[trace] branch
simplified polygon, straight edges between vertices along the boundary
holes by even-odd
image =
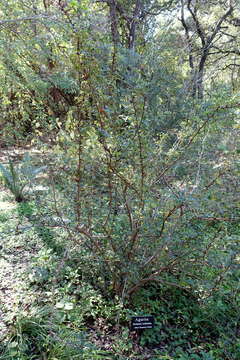
[[[129,23],[129,22],[133,19],[129,17],[125,12],[123,8],[119,3],[120,2],[116,2],[116,7],[119,12],[124,19]],[[113,1],[115,0],[110,0]]]
[[[222,23],[226,20],[226,18],[232,14],[233,10],[232,4],[230,2],[230,6],[229,8],[226,12],[219,20],[211,36],[207,39],[207,43],[208,47],[210,46],[216,35],[219,31],[221,28]]]
[[[237,222],[240,220],[236,218],[232,218],[218,217],[213,217],[215,216],[209,217],[205,217],[200,216],[193,218],[196,220],[206,221],[213,222],[219,221],[222,222],[222,221],[227,222]]]
[[[229,64],[222,68],[221,70],[226,70],[228,68],[236,67],[240,67],[240,64],[233,63],[235,64],[230,63],[232,64]]]
[[[132,211],[129,205],[127,198],[127,189],[128,189],[126,185],[125,186],[123,192],[123,194],[125,205],[126,210],[128,215],[131,231],[133,231],[134,225],[132,213]]]
[[[191,291],[187,288],[182,286],[177,283],[173,282],[171,282],[157,278],[155,277],[159,274],[156,273],[151,276],[147,278],[142,279],[140,282],[128,290],[128,295],[130,296],[140,288],[144,286],[146,283],[153,282],[153,281],[161,283],[165,285],[178,288],[185,291],[189,292]],[[161,269],[161,271],[163,270],[165,269]]]
[[[111,28],[113,41],[115,46],[119,43],[120,39],[119,33],[118,30],[118,22],[116,10],[116,4],[115,0],[112,0],[108,2],[109,7],[109,11],[111,20]]]
[[[213,185],[214,185],[217,180],[223,175],[225,175],[228,171],[229,173],[230,169],[225,170],[220,172],[219,173],[211,182],[206,185],[204,189],[207,190]]]
[[[202,47],[205,47],[206,43],[206,38],[204,32],[198,19],[196,15],[196,11],[193,11],[192,7],[191,9],[191,4],[192,0],[188,0],[187,4],[187,8],[191,15],[195,23],[197,32],[200,38],[202,43]]]
[[[192,52],[192,44],[191,39],[189,33],[189,28],[186,23],[185,19],[184,8],[184,4],[183,0],[181,0],[181,18],[180,20],[182,24],[185,31],[185,34],[188,46],[189,58],[189,64],[191,69],[194,69],[193,57]]]
[[[224,54],[231,54],[240,55],[240,51],[237,49],[227,50],[223,50],[214,45],[214,46],[211,47],[217,50],[217,51],[211,54],[221,53]]]
[[[188,142],[185,146],[183,146],[180,156],[178,157],[174,160],[164,169],[162,171],[158,176],[157,181],[164,176],[167,171],[173,167],[179,160],[184,152],[185,151],[186,151],[193,142],[195,138],[199,135],[204,128],[208,125],[210,117],[214,117],[215,113],[219,112],[218,111],[230,109],[238,108],[240,107],[240,103],[233,103],[235,104],[231,104],[221,105],[216,108],[215,108],[210,112],[209,113],[207,118],[192,135]]]
[[[233,38],[227,42],[231,42],[237,39],[237,35],[233,35],[228,33],[224,31],[220,31],[220,33],[227,36]]]
[[[0,26],[3,25],[11,23],[15,24],[16,23],[27,21],[32,21],[46,19],[56,20],[58,18],[55,16],[51,16],[44,14],[40,15],[38,15],[26,17],[19,18],[13,19],[9,19],[0,21]]]

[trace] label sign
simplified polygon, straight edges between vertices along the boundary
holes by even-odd
[[[152,316],[134,316],[136,317],[132,317],[131,322],[131,330],[148,329],[152,329],[154,326],[154,317]]]

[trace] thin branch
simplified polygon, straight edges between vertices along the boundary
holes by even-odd
[[[231,15],[233,11],[233,8],[231,4],[230,5],[230,6],[228,10],[226,12],[219,20],[211,36],[207,39],[207,43],[208,47],[212,44],[212,42],[214,39],[216,35],[219,31],[223,22],[225,21],[227,17]]]
[[[229,64],[222,68],[221,70],[226,70],[227,68],[234,67],[240,67],[240,64],[232,63],[230,64]]]
[[[131,209],[128,203],[127,196],[127,188],[126,184],[123,191],[124,203],[128,216],[131,230],[132,232],[133,230],[133,226],[134,228],[132,213]]]
[[[183,0],[181,0],[181,17],[180,21],[182,22],[183,27],[185,31],[185,35],[187,42],[189,58],[189,64],[191,69],[194,69],[193,55],[192,54],[193,50],[191,38],[189,32],[189,26],[188,28],[187,24],[185,20],[184,5],[184,4]]]
[[[196,10],[195,9],[193,10],[191,6],[192,0],[188,0],[187,3],[187,8],[191,15],[195,23],[197,32],[201,40],[202,46],[203,47],[205,47],[206,42],[206,38],[204,32],[198,19],[196,14]]]
[[[156,279],[157,273],[155,276],[155,274],[147,278],[142,279],[140,282],[128,290],[128,296],[130,296],[140,288],[144,286],[145,284],[153,281],[161,283],[168,286],[175,287],[188,292],[191,291],[187,288],[182,286],[177,283],[173,282],[171,282],[157,278]],[[165,269],[161,269],[162,272]]]
[[[1,20],[0,22],[0,26],[2,25],[9,24],[13,23],[13,24],[26,21],[31,21],[47,19],[52,20],[57,20],[57,17],[55,16],[51,16],[48,14],[40,14],[42,15],[38,15],[25,17],[20,18],[12,19]]]

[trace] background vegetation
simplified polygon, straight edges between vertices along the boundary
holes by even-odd
[[[17,264],[16,277],[25,258],[25,269],[21,274],[21,295],[14,309],[3,309],[6,329],[1,336],[0,359],[182,359],[240,359],[239,324],[239,165],[239,65],[239,39],[240,9],[237,1],[165,0],[51,0],[12,1],[0,1],[0,34],[1,158],[2,204],[15,200],[15,204],[0,214],[2,240],[1,255],[3,263],[14,271],[14,260]],[[153,315],[156,320],[156,328],[139,333],[129,331],[129,323],[132,315]],[[20,248],[23,258],[16,260]]]

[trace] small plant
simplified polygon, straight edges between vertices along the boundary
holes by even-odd
[[[0,214],[0,223],[4,223],[8,221],[9,217],[8,215],[3,213],[4,214]]]
[[[0,164],[0,170],[2,174],[4,183],[7,187],[13,194],[17,202],[22,202],[24,199],[23,191],[25,186],[20,179],[18,174],[13,164],[13,160],[9,160],[9,168],[7,169],[4,165]]]
[[[36,168],[31,165],[31,160],[29,154],[26,154],[23,159],[21,165],[15,165],[13,161],[9,159],[8,167],[0,163],[0,171],[2,175],[3,181],[6,187],[11,191],[14,196],[16,201],[20,203],[26,200],[26,190],[27,186],[31,185],[35,179],[37,175],[43,171],[47,167],[45,166]]]
[[[88,341],[86,334],[82,331],[75,331],[62,324],[59,324],[56,311],[54,315],[51,310],[42,308],[35,316],[19,316],[16,321],[12,329],[9,340],[5,344],[0,347],[0,359],[12,360],[47,359],[51,360],[56,359],[61,359],[65,360],[74,359],[84,360],[91,359],[107,359],[103,352],[100,353],[98,349]]]

